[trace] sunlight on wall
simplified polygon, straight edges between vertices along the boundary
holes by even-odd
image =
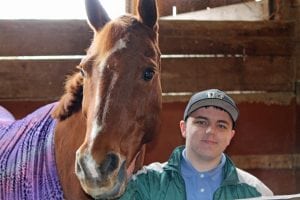
[[[84,0],[0,0],[0,19],[86,19],[86,15],[85,11]],[[125,0],[100,0],[100,1],[111,18],[115,18],[125,13]]]

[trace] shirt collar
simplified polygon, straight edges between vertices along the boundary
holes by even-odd
[[[187,158],[186,154],[186,150],[185,148],[182,152],[182,156],[183,158],[181,164],[181,171],[183,175],[188,177],[197,175],[202,174],[206,177],[211,177],[211,179],[215,179],[217,175],[221,174],[222,170],[223,167],[226,161],[226,157],[224,153],[222,153],[220,163],[214,168],[208,171],[201,172],[194,168],[191,163]]]

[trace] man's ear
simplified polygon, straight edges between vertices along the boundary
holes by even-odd
[[[235,134],[235,130],[230,131],[232,132],[231,140],[233,138]]]
[[[181,120],[179,124],[180,126],[181,134],[183,138],[186,138],[186,122],[183,120]]]
[[[235,130],[231,130],[231,136],[228,142],[228,146],[231,142],[231,141],[233,138],[235,134]]]

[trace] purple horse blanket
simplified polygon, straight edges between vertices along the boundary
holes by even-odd
[[[15,120],[9,112],[0,106],[0,200],[24,200],[59,199],[63,199],[63,194],[61,186],[59,182],[55,159],[54,142],[54,129],[56,122],[50,115],[51,111],[55,105],[55,103],[44,106],[20,120]]]

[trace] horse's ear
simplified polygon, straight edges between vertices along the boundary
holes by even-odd
[[[156,31],[158,26],[157,23],[158,17],[158,13],[156,0],[139,0],[138,7],[139,8],[137,8],[140,19],[143,23],[152,29],[153,29]]]
[[[93,27],[94,31],[96,31],[100,30],[106,23],[110,21],[110,19],[108,15],[105,10],[100,3],[99,0],[85,0],[86,14],[87,12],[88,21],[92,29]]]
[[[81,109],[82,102],[83,96],[83,78],[81,74],[77,73],[70,77],[69,77],[66,83],[65,88],[65,94],[63,95],[51,114],[53,118],[60,119],[58,120],[63,120],[67,118],[73,114]]]

